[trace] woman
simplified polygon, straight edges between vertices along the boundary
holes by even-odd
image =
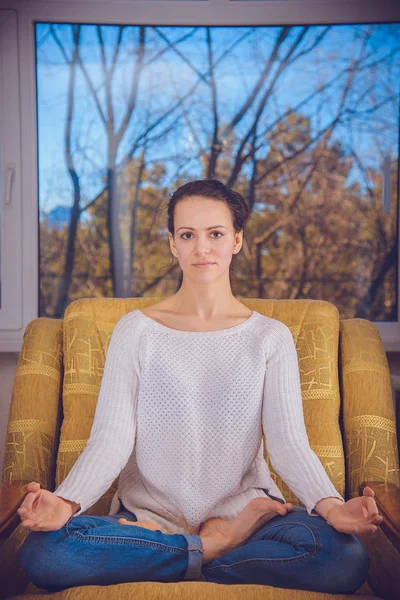
[[[52,493],[31,482],[19,512],[23,525],[32,530],[21,548],[20,561],[27,575],[37,586],[52,591],[83,585],[107,585],[121,582],[198,580],[229,584],[249,583],[333,593],[353,593],[366,580],[370,558],[355,534],[375,533],[381,520],[371,487],[364,488],[363,496],[344,501],[310,447],[304,423],[297,353],[289,328],[281,322],[248,309],[233,296],[230,285],[231,258],[241,250],[248,207],[241,195],[216,180],[197,180],[183,185],[171,196],[168,207],[169,245],[183,272],[183,283],[176,294],[143,310],[133,310],[118,321],[111,338],[91,433],[86,447],[61,485]],[[262,431],[275,470],[306,507],[288,504],[273,480],[263,456]],[[108,516],[88,516],[82,514],[102,496],[119,474],[119,485]]]

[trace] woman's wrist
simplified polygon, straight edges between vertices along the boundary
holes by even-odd
[[[315,506],[314,510],[321,516],[328,521],[328,516],[329,512],[332,508],[345,504],[342,500],[336,497],[329,497],[321,499]]]
[[[70,506],[71,510],[71,516],[80,509],[81,505],[80,504],[73,501],[68,500],[59,496],[60,500],[64,501],[66,503]]]

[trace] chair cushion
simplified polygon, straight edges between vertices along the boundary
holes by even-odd
[[[248,308],[283,322],[290,328],[298,351],[305,424],[312,449],[320,459],[336,489],[345,498],[345,470],[342,438],[339,422],[340,401],[338,371],[339,315],[337,308],[331,303],[318,300],[272,300],[236,297]],[[64,347],[63,418],[57,460],[56,487],[62,482],[84,448],[91,431],[109,341],[116,322],[126,313],[162,301],[161,297],[123,299],[109,298],[83,299],[74,302],[67,307],[64,317]],[[108,514],[112,498],[117,488],[118,477],[110,488],[95,505],[88,510],[88,514]],[[287,501],[300,506],[304,506],[275,472],[270,462],[264,441],[264,456],[268,463],[271,474]]]
[[[185,600],[312,600],[371,600],[377,597],[366,594],[333,594],[249,584],[228,585],[206,582],[165,582],[139,582],[118,584],[106,586],[83,586],[71,588],[55,593],[50,594],[45,592],[48,597],[60,600]],[[13,596],[7,600],[43,600],[43,591],[32,585],[28,587],[24,595]]]

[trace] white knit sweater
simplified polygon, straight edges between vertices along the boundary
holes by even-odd
[[[119,488],[112,501],[109,515],[117,513],[120,507],[119,499],[138,519],[156,522],[167,533],[197,533],[201,523],[212,517],[232,519],[255,497],[266,497],[264,490],[285,502],[284,497],[272,478],[263,454],[262,431],[273,467],[307,509],[308,514],[318,516],[313,509],[318,501],[326,497],[336,497],[344,501],[332,483],[319,459],[310,447],[304,421],[297,351],[289,328],[281,322],[254,311],[248,319],[235,326],[223,330],[197,332],[172,329],[157,322],[137,309],[122,317],[115,326],[109,346],[91,434],[84,450],[65,479],[53,493],[81,505],[76,517],[94,504],[119,476]]]

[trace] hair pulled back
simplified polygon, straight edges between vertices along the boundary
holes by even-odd
[[[200,196],[213,199],[224,202],[231,213],[233,226],[236,233],[242,231],[245,236],[244,226],[249,216],[249,209],[247,203],[241,194],[227,186],[220,181],[215,179],[204,179],[202,180],[196,180],[186,183],[178,188],[170,197],[167,210],[168,218],[168,230],[173,237],[175,235],[174,220],[175,207],[180,200],[193,196]],[[237,255],[233,254],[230,267],[230,271],[235,271]]]

